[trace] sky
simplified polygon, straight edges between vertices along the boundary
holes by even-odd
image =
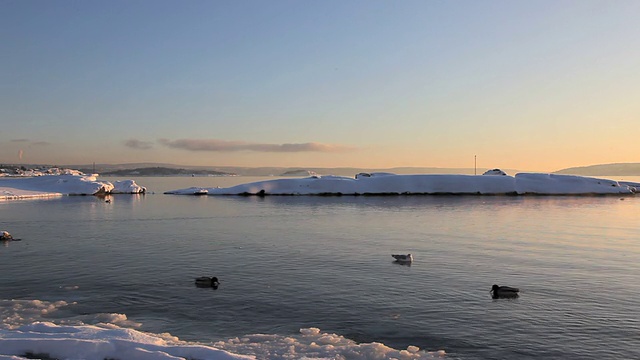
[[[551,172],[568,167],[610,163],[639,162],[640,86],[640,2],[635,0],[513,1],[360,0],[318,1],[188,1],[0,0],[0,162],[35,164],[115,164],[149,162],[201,166],[357,167],[361,168],[422,167],[474,168],[501,168]]]

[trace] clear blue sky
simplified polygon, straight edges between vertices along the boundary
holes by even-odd
[[[637,134],[640,122],[640,1],[241,1],[60,1],[0,0],[0,162],[66,164],[157,162],[191,165],[366,167],[422,166],[449,167],[473,167],[474,154],[478,156],[478,166],[550,171],[565,167],[616,162],[640,162],[640,145]]]

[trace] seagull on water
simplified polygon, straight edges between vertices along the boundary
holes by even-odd
[[[392,254],[391,256],[396,259],[397,262],[407,263],[411,263],[413,260],[413,258],[411,254],[405,254],[407,255],[402,254],[400,255],[396,254]]]

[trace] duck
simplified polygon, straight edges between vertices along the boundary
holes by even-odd
[[[506,286],[499,286],[495,284],[494,284],[490,292],[492,296],[493,299],[506,298],[517,298],[519,295],[519,289],[517,288]]]
[[[14,240],[12,235],[7,231],[1,231],[0,234],[0,240],[5,241],[9,241]]]
[[[413,260],[412,254],[401,255],[393,254],[391,256],[396,259],[397,262],[406,263],[411,263]]]
[[[202,276],[204,277],[199,277],[195,279],[195,282],[196,286],[201,287],[211,287],[216,288],[220,285],[218,278],[214,276],[215,277],[210,277]]]

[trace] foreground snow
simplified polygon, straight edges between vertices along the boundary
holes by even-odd
[[[132,180],[117,181],[113,184],[107,181],[100,181],[93,175],[67,174],[69,175],[54,175],[24,178],[6,178],[0,179],[0,200],[40,197],[49,197],[67,195],[91,195],[125,193],[142,193],[147,192],[145,188],[138,185]]]
[[[239,185],[227,188],[198,188],[194,187],[164,192],[168,194],[191,195],[316,195],[335,195],[432,194],[517,195],[524,195],[528,194],[547,195],[634,194],[640,187],[638,183],[621,183],[611,180],[578,176],[534,173],[520,173],[510,177],[494,170],[482,176],[466,175],[443,175],[433,174],[411,175],[398,175],[386,173],[358,174],[355,178],[336,176],[314,176],[301,179],[279,179],[262,181]]]
[[[58,325],[48,322],[36,322],[14,330],[0,329],[0,359],[27,359],[27,353],[59,359],[83,359],[87,360],[118,359],[156,360],[167,359],[190,359],[213,360],[242,359],[334,359],[338,358],[361,359],[432,359],[444,356],[445,351],[431,352],[420,351],[417,347],[411,346],[404,350],[397,350],[379,343],[366,343],[360,344],[336,334],[321,333],[317,328],[300,329],[300,335],[286,336],[263,334],[246,335],[241,338],[235,338],[209,345],[184,342],[168,334],[150,334],[109,324],[91,325]]]
[[[411,345],[404,350],[397,350],[380,343],[357,343],[340,335],[322,332],[317,328],[302,328],[299,333],[286,336],[273,334],[254,334],[206,344],[182,341],[178,338],[167,333],[157,334],[143,332],[131,328],[141,326],[127,319],[124,314],[105,314],[83,315],[82,319],[68,318],[61,325],[43,319],[60,310],[76,304],[63,301],[51,302],[36,300],[0,300],[0,359],[23,360],[38,355],[44,358],[97,360],[110,359],[163,360],[191,359],[206,360],[248,359],[351,359],[355,360],[376,359],[432,359],[446,356],[444,351],[428,352]]]
[[[174,339],[167,339],[157,336],[146,334],[135,330],[106,325],[98,326],[89,325],[79,326],[60,326],[47,322],[39,322],[23,326],[15,330],[0,330],[0,354],[7,356],[11,355],[18,359],[23,359],[26,353],[39,354],[45,354],[50,357],[58,359],[104,359],[108,358],[129,359],[184,359],[188,358],[197,359],[252,359],[252,357],[231,354],[225,351],[201,345],[192,345],[180,344]]]

